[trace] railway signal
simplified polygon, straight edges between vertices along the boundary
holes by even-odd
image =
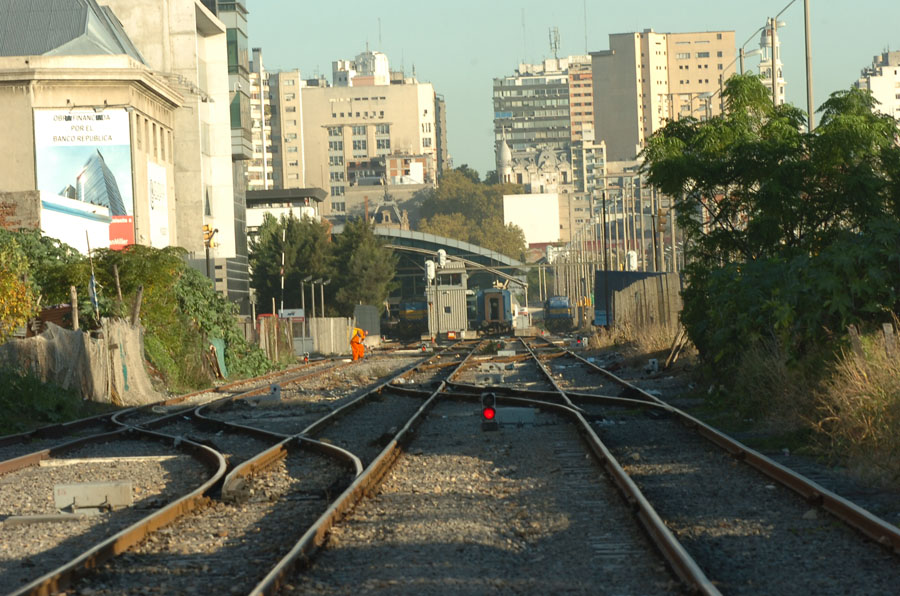
[[[482,429],[484,431],[499,430],[499,423],[497,419],[496,399],[496,395],[490,391],[481,395],[481,407]]]

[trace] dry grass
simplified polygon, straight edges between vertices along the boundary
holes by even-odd
[[[837,362],[832,375],[823,385],[817,396],[815,427],[824,439],[826,449],[832,456],[844,461],[851,470],[870,481],[883,485],[900,486],[900,355],[886,356],[883,336],[878,335],[864,337],[864,353],[862,357],[852,352],[844,353]]]
[[[717,396],[721,403],[736,419],[751,423],[757,431],[784,436],[794,433],[808,433],[815,415],[816,403],[813,388],[819,383],[815,369],[811,372],[799,363],[790,363],[775,342],[761,342],[746,349],[737,372],[738,383],[725,383],[733,388],[728,393]]]
[[[662,351],[668,352],[671,348],[677,332],[677,328],[658,325],[639,328],[626,324],[612,329],[599,328],[589,337],[588,344],[589,349],[603,349],[614,348],[620,350],[627,357],[642,357],[647,355],[656,354]]]

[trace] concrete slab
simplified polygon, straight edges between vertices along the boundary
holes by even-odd
[[[132,483],[129,479],[125,481],[99,482],[55,485],[53,491],[54,503],[58,510],[69,510],[76,511],[80,509],[97,508],[106,508],[113,509],[131,506],[133,502]]]

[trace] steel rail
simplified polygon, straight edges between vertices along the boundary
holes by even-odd
[[[222,489],[223,499],[231,498],[238,493],[246,482],[246,478],[267,468],[286,456],[284,445],[287,441],[283,441],[278,444],[250,459],[243,462],[228,474]],[[336,418],[366,402],[370,397],[380,392],[393,381],[410,373],[418,367],[429,361],[438,357],[440,353],[427,355],[401,370],[398,374],[379,384],[372,389],[341,407],[324,416],[292,437],[301,437],[312,442],[308,435],[315,430],[328,424]],[[358,476],[362,468],[362,464],[356,455],[350,454],[355,461]],[[197,409],[198,416],[202,417],[201,410],[211,403]]]
[[[497,396],[497,403],[525,407],[530,407],[553,411],[572,419],[578,424],[579,433],[613,481],[626,501],[633,509],[651,540],[677,575],[693,592],[709,595],[720,595],[719,591],[669,529],[637,486],[604,444],[579,409],[558,403],[505,396]],[[444,393],[441,397],[453,399],[472,400],[475,396],[463,393]],[[609,398],[635,403],[643,403],[622,398]]]
[[[563,399],[566,405],[581,412],[582,410],[575,405],[568,396],[566,391],[556,382],[551,373],[541,361],[525,340],[524,338],[520,338],[522,344],[528,352],[540,370],[558,393]]]
[[[251,596],[275,594],[287,575],[300,565],[308,563],[326,539],[328,532],[341,519],[363,498],[374,490],[391,468],[424,419],[426,413],[432,409],[445,385],[443,380],[439,386],[405,424],[372,462],[302,536],[296,544],[250,592]],[[474,352],[480,344],[476,345],[449,377],[455,375]]]
[[[183,440],[176,443],[175,448],[185,451],[202,461],[206,467],[213,472],[209,479],[193,491],[131,525],[64,564],[11,593],[11,596],[50,596],[68,588],[86,571],[97,567],[103,562],[126,550],[141,541],[149,534],[205,504],[205,495],[225,474],[226,464],[223,456],[213,449],[189,440]],[[144,435],[167,443],[172,441],[172,437],[140,429],[128,428],[111,434],[129,434]],[[109,437],[103,435],[84,438],[85,442],[98,442]],[[59,450],[54,447],[38,454]],[[73,447],[71,442],[66,449]]]
[[[628,400],[643,407],[654,404],[674,415],[684,424],[737,459],[743,461],[768,477],[798,494],[810,505],[819,506],[869,538],[890,549],[896,554],[900,554],[900,528],[876,516],[867,510],[798,473],[780,464],[698,419],[604,369],[572,352],[564,350],[570,355],[601,373],[611,380],[627,388],[629,393],[651,404],[634,400]],[[616,399],[574,392],[569,394],[579,398],[609,400]]]
[[[216,387],[199,390],[186,394],[139,406],[135,406],[95,415],[63,423],[48,425],[33,430],[11,435],[0,436],[0,447],[23,443],[37,439],[44,439],[61,438],[83,429],[100,424],[106,424],[110,426],[110,430],[119,426],[128,426],[118,421],[118,417],[142,409],[155,407],[176,405],[198,395],[227,391],[229,388],[280,375],[290,371],[302,369],[312,365],[310,363],[248,379],[244,379]],[[316,364],[323,361],[317,359]]]

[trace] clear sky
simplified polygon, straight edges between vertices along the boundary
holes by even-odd
[[[789,0],[758,0],[750,3],[733,0],[645,0],[638,2],[591,0],[518,1],[502,0],[453,0],[445,2],[416,2],[408,0],[360,0],[283,2],[275,0],[247,0],[250,46],[262,48],[265,67],[270,70],[300,69],[306,79],[322,74],[331,81],[331,61],[352,58],[367,48],[386,53],[394,70],[415,71],[418,80],[432,83],[437,93],[443,94],[447,104],[448,146],[455,167],[465,163],[484,174],[494,168],[492,79],[512,74],[522,60],[535,63],[552,56],[549,43],[549,28],[559,28],[561,56],[608,49],[608,34],[648,30],[665,33],[734,29],[736,42],[749,50],[759,47],[758,35],[753,33],[788,5]],[[817,109],[832,91],[849,88],[875,55],[889,49],[900,50],[900,0],[810,0],[814,103]],[[797,0],[778,18],[787,25],[779,29],[788,101],[804,109],[806,105],[803,0]],[[758,56],[746,59],[745,68],[756,67]]]

